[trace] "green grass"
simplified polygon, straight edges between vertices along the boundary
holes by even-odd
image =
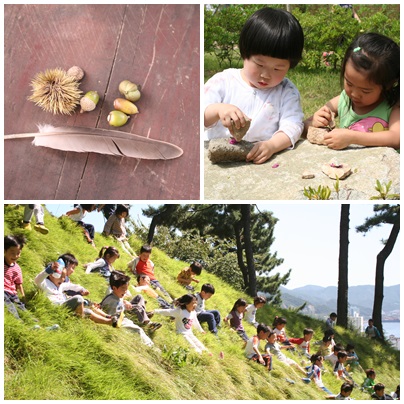
[[[241,340],[235,332],[224,326],[219,330],[219,339],[209,333],[203,335],[195,333],[213,354],[199,355],[191,351],[183,338],[175,334],[174,323],[164,316],[156,318],[165,325],[151,337],[155,344],[162,352],[143,346],[137,335],[123,330],[96,324],[88,320],[75,317],[62,308],[53,306],[36,288],[33,280],[47,262],[68,251],[76,255],[80,263],[71,280],[91,290],[90,299],[100,302],[106,290],[106,281],[97,274],[86,275],[81,265],[94,260],[102,245],[116,244],[111,240],[96,234],[97,251],[86,243],[80,230],[68,219],[58,220],[47,213],[45,217],[50,233],[45,236],[33,231],[29,232],[21,229],[22,208],[5,207],[5,234],[22,233],[29,239],[18,262],[22,268],[29,312],[22,315],[23,322],[19,322],[4,309],[4,398],[8,400],[40,399],[91,400],[127,400],[238,399],[243,400],[284,399],[322,399],[325,395],[313,384],[307,385],[300,381],[301,376],[292,369],[274,360],[274,370],[269,374],[260,366],[245,359]],[[385,383],[387,392],[393,391],[399,382],[399,352],[377,343],[373,343],[351,332],[337,327],[336,342],[354,342],[363,368],[374,367],[377,373],[377,381]],[[315,330],[314,340],[322,339],[322,325],[321,321],[267,305],[257,313],[257,320],[271,324],[275,315],[285,316],[288,321],[287,330],[289,335],[298,337],[307,325]],[[175,282],[175,276],[186,264],[167,257],[163,252],[153,248],[152,256],[158,278],[173,296],[184,294],[184,289]],[[202,283],[212,282],[218,292],[206,303],[207,308],[218,308],[224,317],[238,297],[251,299],[204,270],[200,277]],[[325,385],[336,394],[341,384],[331,373],[330,367],[326,365],[327,372],[323,376]],[[119,270],[124,270],[130,257],[123,254],[114,266]],[[363,380],[364,374],[355,369],[352,376],[359,385]],[[352,395],[355,399],[365,399],[369,396],[355,389]],[[132,236],[130,242],[137,251],[142,242]],[[61,326],[58,331],[46,331],[45,327],[57,323]],[[41,329],[33,331],[33,317],[38,318]],[[148,299],[148,309],[158,308],[156,302]],[[245,325],[248,335],[253,335],[254,327]],[[284,378],[295,379],[296,385],[289,385]],[[287,353],[296,360],[302,360],[297,354]],[[224,351],[225,359],[219,360],[219,351]]]
[[[296,86],[300,92],[302,107],[305,119],[312,115],[328,101],[338,95],[341,91],[339,72],[334,71],[330,69],[317,71],[305,69],[299,66],[290,70],[286,77],[290,79]],[[205,67],[204,74],[205,83],[213,74],[223,70],[227,67],[220,67],[216,57],[211,54],[205,53],[204,60]],[[234,67],[238,68],[242,67],[242,60]]]

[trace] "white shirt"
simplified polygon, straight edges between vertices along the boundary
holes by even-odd
[[[246,307],[246,310],[244,314],[244,319],[249,323],[253,325],[257,324],[256,319],[256,313],[257,309],[255,305],[253,304],[251,304]]]
[[[175,322],[176,330],[178,334],[192,334],[192,327],[196,327],[200,332],[203,332],[203,329],[198,321],[196,312],[194,311],[189,312],[188,310],[179,308],[172,309],[162,309],[154,310],[154,313],[175,318]]]
[[[293,147],[300,137],[303,130],[303,114],[300,102],[300,95],[297,89],[291,81],[285,78],[280,84],[275,87],[267,89],[261,89],[253,88],[244,81],[241,75],[241,69],[227,69],[222,72],[216,74],[206,82],[204,89],[205,95],[204,108],[213,103],[223,103],[235,105],[248,117],[252,120],[251,125],[244,139],[251,142],[268,140],[280,131],[284,132],[290,139]],[[231,137],[229,130],[219,121],[207,129],[205,134],[207,139]]]

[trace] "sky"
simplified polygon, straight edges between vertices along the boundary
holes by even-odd
[[[270,204],[258,203],[258,209],[269,211],[278,219],[274,233],[275,240],[271,247],[271,253],[277,252],[278,258],[283,258],[285,262],[274,270],[283,274],[292,269],[290,280],[286,287],[292,289],[307,285],[330,286],[337,286],[338,282],[340,204],[316,203],[275,202]],[[364,223],[365,218],[373,215],[373,204],[365,204],[351,203],[350,211],[349,254],[348,264],[349,268],[349,286],[366,285],[374,285],[376,261],[376,256],[383,247],[381,240],[388,238],[392,225],[385,225],[371,230],[365,235],[356,232],[355,227]],[[392,252],[385,265],[384,282],[385,286],[392,286],[400,283],[399,257],[400,235]],[[105,221],[102,213],[92,212],[86,216],[84,221],[93,224],[98,232],[102,232]],[[151,221],[142,215],[141,209],[147,207],[147,204],[133,204],[130,211],[131,217],[148,225]],[[46,204],[47,209],[56,216],[60,216],[73,208],[73,204]],[[150,204],[156,206],[159,204]]]

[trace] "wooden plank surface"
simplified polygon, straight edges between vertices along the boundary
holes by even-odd
[[[4,112],[5,134],[29,132],[35,131],[37,123],[47,123],[57,126],[76,126],[110,128],[105,118],[113,108],[113,100],[119,96],[118,87],[121,80],[128,79],[142,85],[142,97],[137,104],[140,112],[119,130],[176,144],[185,151],[179,159],[151,161],[88,153],[65,152],[41,147],[33,147],[29,139],[6,141],[4,148],[4,199],[63,199],[96,200],[120,199],[137,200],[166,200],[199,199],[200,174],[199,107],[200,70],[199,29],[199,5],[5,5],[5,108]],[[72,116],[54,115],[43,111],[26,98],[31,94],[30,81],[38,72],[57,67],[67,69],[74,65],[82,66],[86,73],[81,85],[82,91],[97,90],[100,95],[100,101],[95,111],[83,114],[76,112]]]

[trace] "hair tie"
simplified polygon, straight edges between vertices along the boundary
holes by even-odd
[[[353,52],[357,52],[362,49],[361,48],[361,47],[357,47],[353,49]]]

